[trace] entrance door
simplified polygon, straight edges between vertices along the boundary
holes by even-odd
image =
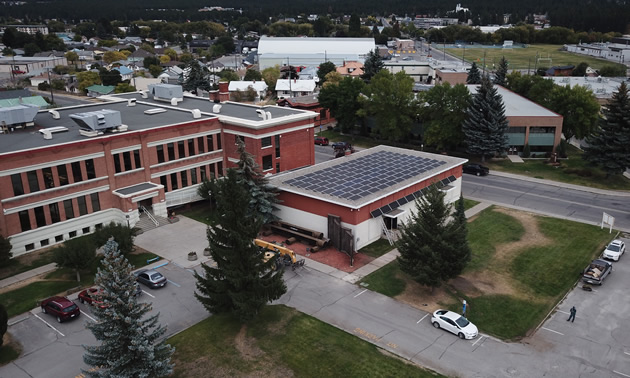
[[[397,228],[397,218],[386,217],[385,215],[384,220],[387,230],[396,230]]]
[[[142,200],[138,202],[138,206],[144,206],[147,210],[152,211],[152,198],[147,199],[143,200]]]

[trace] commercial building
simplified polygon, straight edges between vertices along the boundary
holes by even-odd
[[[112,221],[133,226],[140,219],[142,207],[151,215],[167,217],[169,208],[198,200],[197,188],[204,178],[223,175],[225,169],[236,164],[238,155],[235,144],[236,138],[242,139],[265,173],[276,173],[314,164],[313,136],[316,113],[287,107],[269,106],[264,107],[228,102],[216,103],[204,98],[183,95],[180,86],[159,84],[150,87],[150,92],[120,94],[107,97],[108,102],[38,112],[37,107],[26,105],[0,109],[0,119],[3,129],[0,139],[0,233],[10,239],[16,256],[84,234]]]

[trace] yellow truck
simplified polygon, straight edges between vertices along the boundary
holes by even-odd
[[[259,239],[255,239],[255,244],[263,250],[265,251],[263,259],[264,259],[265,263],[275,256],[276,256],[276,263],[275,268],[278,268],[286,266],[291,266],[293,269],[304,266],[305,260],[303,259],[298,259],[296,253],[290,249],[276,244]]]

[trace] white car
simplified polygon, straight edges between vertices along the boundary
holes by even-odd
[[[613,240],[605,249],[602,255],[603,258],[608,259],[615,261],[619,261],[620,257],[625,251],[625,245],[623,241],[619,240]]]
[[[446,310],[438,310],[433,313],[431,320],[434,327],[439,329],[440,328],[444,329],[456,335],[462,339],[474,339],[478,334],[478,328],[464,317],[454,312]]]

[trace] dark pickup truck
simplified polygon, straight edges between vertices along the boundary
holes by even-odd
[[[603,281],[612,271],[612,263],[601,259],[596,259],[591,262],[586,268],[583,273],[583,277],[582,278],[583,282],[594,285],[601,285]]]

